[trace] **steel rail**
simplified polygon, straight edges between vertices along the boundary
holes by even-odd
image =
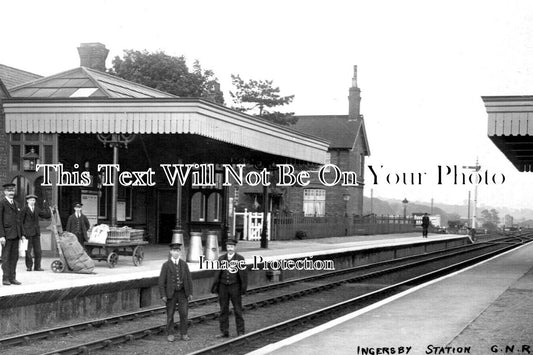
[[[55,337],[70,335],[78,331],[135,320],[165,313],[165,306],[152,307],[153,308],[118,314],[118,315],[107,317],[61,326],[49,328],[43,330],[25,333],[8,337],[0,338],[0,347],[9,347],[27,344],[31,341],[47,339]],[[481,242],[483,243],[465,245],[457,247],[420,254],[386,260],[370,264],[362,265],[318,274],[280,282],[273,284],[256,287],[247,291],[247,295],[261,293],[293,285],[298,283],[309,282],[365,270],[403,262],[410,260],[431,257],[430,255],[445,254],[455,250],[469,250],[488,242]],[[217,302],[217,296],[209,296],[194,300],[189,303],[190,308],[212,303]],[[504,239],[508,239],[511,237],[505,237]]]
[[[424,260],[417,261],[382,270],[377,271],[362,275],[349,277],[322,285],[310,287],[305,289],[286,293],[271,298],[250,303],[243,305],[243,309],[252,309],[282,302],[288,299],[293,299],[335,287],[350,282],[355,282],[377,277],[410,268],[463,254],[472,252],[489,247],[494,247],[494,245],[479,245],[477,248],[451,253]],[[140,329],[135,331],[81,344],[66,348],[45,353],[45,355],[52,354],[83,354],[91,351],[105,348],[116,344],[120,344],[160,333],[165,329],[164,325]],[[190,322],[195,323],[203,322],[208,319],[215,319],[220,315],[218,311],[195,316],[189,319]]]
[[[324,323],[324,318],[339,317],[341,312],[350,313],[390,296],[405,290],[405,286],[413,287],[435,279],[445,275],[469,266],[522,245],[531,242],[531,240],[525,242],[516,244],[511,246],[506,246],[498,250],[457,263],[383,288],[312,312],[263,328],[221,343],[191,353],[188,355],[195,355],[229,353],[236,354],[249,352],[265,345],[265,336],[268,335],[270,344],[272,336],[279,338],[286,338],[290,336],[294,333],[299,333],[303,325],[308,328]],[[282,336],[278,335],[281,331],[285,332]]]

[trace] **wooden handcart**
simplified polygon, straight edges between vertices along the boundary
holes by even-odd
[[[103,261],[107,261],[107,263],[110,268],[114,268],[119,259],[119,255],[132,257],[133,264],[136,266],[141,265],[144,258],[144,246],[149,242],[140,240],[139,241],[135,241],[116,243],[107,243],[103,244],[97,243],[86,242],[85,247],[89,256],[94,260]]]

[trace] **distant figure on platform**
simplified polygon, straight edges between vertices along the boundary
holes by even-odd
[[[214,280],[212,285],[211,292],[218,294],[219,304],[221,309],[219,318],[221,334],[216,336],[220,338],[225,338],[229,337],[229,302],[231,299],[235,316],[237,332],[238,336],[245,334],[245,325],[242,310],[242,295],[246,293],[247,287],[247,275],[246,270],[239,269],[237,272],[231,273],[226,269],[215,271]],[[226,244],[227,253],[219,257],[219,261],[228,260],[226,261],[237,260],[245,260],[243,256],[235,252],[237,241],[230,238]]]
[[[74,204],[74,208],[75,212],[70,216],[69,216],[66,227],[66,231],[75,234],[77,237],[79,242],[83,247],[86,241],[88,240],[87,233],[90,227],[90,224],[87,217],[82,213],[82,206],[84,205],[78,202]]]
[[[423,238],[427,238],[428,232],[428,230],[430,223],[429,217],[427,213],[426,212],[422,218],[423,237]]]
[[[172,343],[175,339],[174,332],[174,315],[177,305],[180,318],[180,329],[181,339],[185,341],[191,340],[188,334],[188,302],[192,297],[193,288],[192,283],[192,278],[187,263],[180,258],[181,249],[181,245],[177,240],[178,236],[174,235],[170,247],[170,254],[169,258],[162,266],[158,284],[161,298],[166,305],[167,323],[166,328],[167,336],[167,340]]]
[[[22,235],[22,231],[20,223],[20,208],[18,204],[14,199],[15,191],[15,184],[9,183],[3,185],[5,197],[0,202],[0,242],[2,245],[2,257],[3,285],[20,285],[21,283],[16,280],[16,267],[19,256],[19,245]]]
[[[40,234],[39,217],[47,219],[51,217],[50,209],[46,205],[46,200],[43,205],[44,209],[42,211],[36,204],[37,196],[32,194],[26,196],[27,205],[22,209],[21,214],[22,235],[28,239],[28,248],[26,252],[25,260],[27,271],[32,271],[32,267],[34,266],[33,270],[38,271],[44,271],[41,267],[41,260],[42,254]],[[35,263],[33,263],[32,256],[32,249],[35,259]]]

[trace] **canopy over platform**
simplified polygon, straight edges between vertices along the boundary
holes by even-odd
[[[231,144],[291,159],[312,163],[324,164],[329,143],[324,140],[297,132],[285,127],[273,124],[201,99],[162,98],[140,99],[96,99],[92,98],[80,99],[34,99],[27,98],[4,100],[7,133],[46,133],[115,134],[195,134]]]
[[[533,172],[533,96],[486,96],[481,98],[483,99],[488,115],[488,136],[493,142],[513,164],[520,172]]]

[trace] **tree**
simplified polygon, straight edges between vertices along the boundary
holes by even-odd
[[[146,51],[130,50],[125,50],[122,58],[116,56],[112,61],[113,66],[109,72],[122,78],[182,97],[199,97],[208,98],[218,103],[223,104],[224,100],[218,81],[212,70],[202,70],[201,66],[198,60],[194,61],[193,72],[190,71],[186,63],[185,57],[170,56],[161,51],[150,53]]]
[[[248,112],[264,119],[278,124],[287,125],[294,124],[297,120],[293,112],[283,113],[273,109],[279,106],[283,106],[291,103],[294,99],[294,95],[285,96],[281,96],[279,87],[274,87],[272,80],[256,80],[250,79],[247,83],[238,75],[231,75],[233,85],[236,89],[235,92],[230,92],[231,97],[237,106],[233,108],[242,112]]]
[[[488,229],[489,231],[493,231],[497,229],[497,225],[500,223],[500,219],[497,211],[494,209],[489,210],[485,209],[485,210],[481,211],[481,214],[483,221],[482,227]]]

